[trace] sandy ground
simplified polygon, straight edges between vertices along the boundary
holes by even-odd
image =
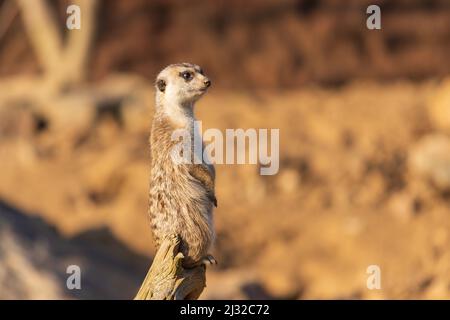
[[[297,91],[256,93],[252,95],[213,90],[197,105],[197,115],[205,128],[280,128],[280,172],[274,176],[259,176],[257,165],[217,165],[217,194],[219,206],[215,214],[218,237],[214,252],[219,265],[208,270],[208,285],[203,298],[287,298],[291,299],[336,298],[450,298],[450,192],[449,160],[439,160],[444,149],[435,146],[439,139],[445,146],[449,138],[445,123],[429,109],[438,104],[450,105],[442,93],[450,90],[439,86],[436,80],[423,82],[353,83],[337,89],[304,88]],[[148,133],[153,102],[151,85],[143,84],[126,100],[87,117],[82,108],[59,108],[58,116],[44,118],[27,105],[1,107],[0,164],[0,199],[29,216],[39,216],[47,224],[55,227],[62,240],[70,243],[78,235],[103,227],[131,253],[150,257],[154,254],[147,215],[147,200],[149,165]],[[381,290],[370,290],[366,288],[367,267],[376,264],[381,268]],[[87,297],[102,297],[106,292],[92,291]],[[85,246],[102,241],[94,235]],[[135,273],[131,267],[124,268],[121,274]],[[440,91],[444,100],[434,101]],[[22,255],[33,254],[25,248]],[[428,157],[430,148],[437,151]],[[28,297],[19,293],[15,297]]]

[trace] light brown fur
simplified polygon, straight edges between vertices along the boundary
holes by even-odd
[[[150,199],[150,215],[152,228],[157,247],[166,236],[177,234],[182,238],[180,249],[185,258],[183,264],[186,268],[197,265],[206,257],[214,239],[213,219],[212,212],[215,201],[214,188],[215,173],[213,165],[201,164],[180,164],[173,161],[171,155],[173,149],[178,142],[172,140],[172,133],[177,129],[187,129],[193,142],[194,131],[193,123],[195,119],[193,115],[193,104],[205,91],[204,84],[208,80],[199,70],[198,66],[187,64],[179,64],[169,66],[161,72],[157,79],[156,109],[152,125],[150,140],[151,150]],[[186,82],[179,74],[185,70],[189,70],[194,74],[194,78]],[[165,86],[161,92],[158,82],[164,80]],[[197,88],[201,88],[201,92],[196,92]]]

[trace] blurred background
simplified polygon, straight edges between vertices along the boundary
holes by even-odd
[[[450,298],[450,3],[446,0],[403,0],[391,1],[361,0],[202,1],[148,0],[0,0],[0,299],[131,299],[135,294],[155,254],[146,210],[150,159],[148,138],[153,109],[153,80],[165,65],[176,62],[191,62],[201,65],[214,84],[211,90],[196,106],[204,128],[280,128],[280,172],[274,176],[261,176],[255,165],[216,165],[218,208],[215,212],[217,242],[213,252],[220,264],[207,270],[206,299],[281,299],[342,298],[347,299]],[[366,29],[366,7],[371,4],[380,5],[382,30]],[[66,267],[77,264],[82,269],[81,290],[66,289]],[[71,3],[81,6],[81,30],[66,29],[67,8]],[[368,290],[366,269],[370,264],[381,267],[381,290]]]

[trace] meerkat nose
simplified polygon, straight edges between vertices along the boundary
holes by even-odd
[[[210,87],[211,86],[211,82],[208,78],[208,80],[205,80],[204,83],[206,87]]]

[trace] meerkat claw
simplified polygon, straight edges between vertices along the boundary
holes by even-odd
[[[201,264],[206,265],[204,266],[209,265],[217,265],[218,263],[215,258],[211,255],[209,255],[205,256],[201,261]]]

